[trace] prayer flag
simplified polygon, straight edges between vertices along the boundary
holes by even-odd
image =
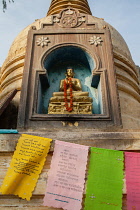
[[[93,148],[92,146],[91,150],[89,167],[87,184],[86,191],[85,206],[85,210],[121,210],[122,206],[122,198],[123,178],[123,160],[124,160],[123,156],[123,152],[119,151],[103,149],[99,148]]]
[[[140,153],[125,152],[125,160],[126,174],[126,178],[127,196],[127,210],[140,210]]]
[[[66,142],[59,141],[55,141],[55,145],[54,152],[48,177],[46,193],[44,199],[44,206],[46,206],[58,208],[62,208],[65,210],[80,210],[82,206],[82,201],[85,179],[85,173],[87,162],[88,151],[89,147]]]
[[[25,199],[29,200],[32,195],[32,191],[33,191],[36,185],[36,183],[38,179],[44,164],[48,151],[49,151],[51,139],[23,134],[22,135],[19,140],[15,151],[12,159],[2,186],[1,185],[0,192],[3,194],[12,194],[17,195],[22,198]]]

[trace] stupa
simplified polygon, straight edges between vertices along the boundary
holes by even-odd
[[[1,89],[0,95],[1,101],[8,94],[12,91],[16,89],[18,92],[12,101],[9,107],[12,106],[12,110],[13,118],[16,119],[17,112],[17,108],[19,105],[21,86],[23,74],[24,65],[26,49],[27,45],[27,36],[29,31],[32,26],[36,27],[37,30],[41,28],[41,24],[46,22],[49,29],[52,18],[54,14],[59,14],[65,8],[70,7],[75,9],[79,11],[82,16],[79,24],[85,24],[85,21],[83,15],[86,15],[86,22],[88,25],[92,25],[92,29],[95,29],[97,27],[101,30],[109,29],[111,36],[111,40],[114,66],[117,80],[116,84],[117,84],[118,97],[120,101],[120,107],[123,127],[126,129],[135,129],[140,127],[139,104],[140,99],[139,92],[139,87],[138,70],[132,59],[130,52],[124,40],[120,34],[111,26],[102,19],[92,16],[91,17],[91,12],[89,7],[88,2],[83,0],[84,1],[52,1],[48,12],[46,17],[38,20],[24,29],[16,38],[11,46],[7,57],[1,69],[1,80],[0,82],[1,86],[0,91]],[[8,120],[6,114],[3,114],[3,119],[5,119],[5,127],[16,127],[16,121],[11,123],[15,125],[10,125]],[[56,22],[60,20],[55,17],[53,25],[61,25]],[[7,113],[12,111],[8,110],[7,109]],[[1,125],[4,126],[4,121]]]
[[[140,129],[140,101],[139,70],[133,61],[128,46],[119,32],[103,19],[92,16],[90,8],[87,0],[52,0],[46,17],[38,20],[28,26],[17,36],[12,44],[7,57],[0,71],[1,76],[0,81],[0,100],[4,103],[9,100],[7,107],[0,116],[0,129],[17,129],[20,134],[2,134],[0,137],[2,142],[0,147],[2,163],[3,164],[0,176],[2,179],[18,139],[22,133],[34,135],[85,145],[109,149],[127,151],[139,151]],[[17,197],[11,196],[4,197],[2,207],[4,209],[11,203],[17,207],[32,209],[37,206],[37,210],[42,209],[42,193],[44,195],[48,169],[50,164],[48,159],[36,188],[33,194],[33,198],[30,203],[18,199]],[[123,205],[123,209],[126,209],[126,190],[124,187]],[[66,75],[66,68],[74,70],[74,74]],[[49,156],[51,158],[53,147]]]

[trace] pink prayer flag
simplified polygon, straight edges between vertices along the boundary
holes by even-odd
[[[44,199],[44,206],[46,206],[58,208],[62,208],[65,210],[80,210],[82,207],[82,201],[85,179],[85,172],[87,163],[88,151],[89,147],[66,142],[59,141],[55,141],[55,145],[54,152],[52,159],[51,166],[48,177],[47,186],[47,188]]]
[[[127,196],[127,210],[140,210],[140,153],[125,152],[125,156],[126,174],[126,178]]]

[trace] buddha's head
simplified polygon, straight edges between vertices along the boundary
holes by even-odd
[[[66,76],[69,77],[74,77],[74,71],[72,67],[68,67],[66,71]]]

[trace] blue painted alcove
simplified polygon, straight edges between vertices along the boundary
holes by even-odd
[[[45,59],[44,62],[44,66],[47,71],[47,75],[48,81],[45,85],[45,89],[42,85],[40,80],[38,95],[38,109],[37,111],[40,115],[41,113],[46,114],[48,113],[48,106],[50,97],[52,97],[53,92],[59,92],[59,90],[60,80],[65,78],[65,74],[67,67],[71,66],[74,70],[75,75],[74,77],[79,79],[81,81],[82,87],[82,91],[87,92],[89,92],[89,96],[93,98],[93,114],[101,114],[101,94],[100,81],[98,80],[97,88],[93,88],[92,79],[92,71],[95,67],[95,64],[93,59],[86,51],[79,47],[75,46],[65,46],[56,49],[49,54]]]

